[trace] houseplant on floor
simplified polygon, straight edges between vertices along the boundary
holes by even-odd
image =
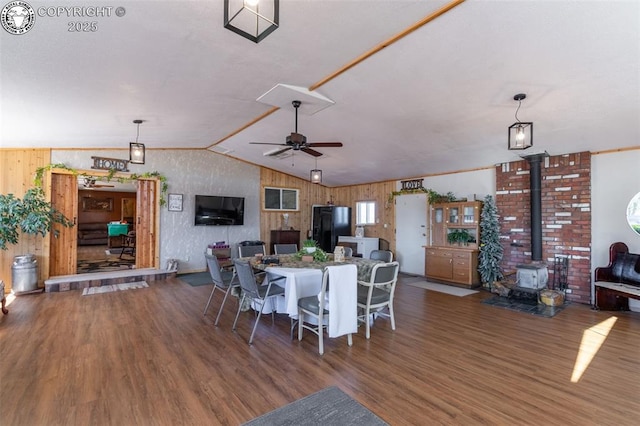
[[[503,248],[500,242],[500,233],[497,208],[493,196],[487,195],[484,200],[483,207],[480,218],[480,243],[478,259],[478,270],[484,286],[491,290],[494,282],[500,281],[503,277],[502,269],[500,265],[503,255]]]
[[[60,212],[54,208],[50,202],[46,201],[42,188],[36,187],[28,190],[22,199],[16,197],[12,194],[0,194],[0,250],[7,250],[9,245],[18,243],[21,234],[45,236],[48,232],[52,232],[54,236],[58,236],[58,230],[52,230],[53,224],[58,223],[66,227],[70,227],[74,224]],[[23,291],[37,290],[37,280],[34,284],[29,283],[27,287],[33,286],[32,290],[26,287]],[[21,258],[33,255],[17,256]]]

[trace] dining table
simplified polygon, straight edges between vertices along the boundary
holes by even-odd
[[[285,254],[246,258],[254,268],[267,273],[268,278],[280,277],[286,278],[273,283],[285,288],[284,296],[276,298],[275,312],[288,314],[291,318],[297,318],[298,312],[298,299],[318,294],[321,290],[323,269],[327,266],[349,264],[356,264],[358,280],[366,281],[370,279],[372,270],[375,264],[382,263],[381,261],[355,257],[347,258],[339,262],[333,260],[333,255],[329,253],[327,261],[304,261],[296,254]],[[274,306],[270,306],[266,308],[271,311]]]

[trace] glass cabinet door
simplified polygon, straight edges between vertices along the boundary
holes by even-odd
[[[452,224],[457,224],[459,220],[459,208],[457,207],[450,207],[448,208],[449,218],[449,223]]]
[[[464,206],[463,211],[463,223],[466,224],[471,224],[475,223],[475,213],[476,209],[472,206]]]
[[[434,223],[439,224],[439,223],[443,223],[444,219],[444,209],[441,207],[437,207],[439,208],[434,208]]]

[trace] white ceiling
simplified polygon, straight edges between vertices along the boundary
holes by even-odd
[[[311,142],[343,141],[344,148],[318,148],[324,155],[317,160],[325,185],[334,186],[407,178],[482,167],[517,159],[520,154],[545,151],[552,155],[588,150],[597,151],[640,145],[640,1],[496,1],[468,0],[317,88],[316,92],[336,103],[308,116],[301,108],[298,129]],[[146,145],[148,157],[161,148],[206,148],[307,179],[315,158],[301,152],[282,160],[262,155],[276,147],[252,145],[248,142],[282,142],[294,129],[294,109],[288,105],[244,128],[274,107],[256,100],[279,83],[307,89],[448,3],[444,0],[280,0],[280,27],[257,45],[222,27],[223,1],[118,1],[127,10],[124,17],[78,18],[37,16],[34,27],[24,35],[12,35],[0,29],[0,147],[125,148],[137,135],[133,119],[143,119],[139,141]],[[534,147],[524,152],[507,151],[507,127],[515,121],[515,93],[528,94],[518,115],[522,121],[534,121]],[[30,2],[34,9],[44,6],[116,6],[112,3],[76,1]],[[69,22],[97,21],[96,32],[68,32]]]

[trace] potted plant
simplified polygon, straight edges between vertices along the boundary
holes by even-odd
[[[316,241],[311,239],[306,239],[308,240],[303,241],[302,246],[303,251],[310,254],[316,251],[317,247],[317,245]]]
[[[0,250],[7,250],[9,245],[18,243],[20,234],[37,235],[45,236],[49,232],[53,232],[54,236],[58,235],[58,231],[51,228],[55,222],[67,227],[73,226],[73,222],[68,219],[60,212],[54,208],[50,202],[46,201],[42,188],[36,187],[28,190],[21,200],[12,194],[0,194]],[[37,278],[35,283],[28,283],[22,291],[37,290]],[[17,258],[23,258],[28,256],[17,256]]]
[[[482,281],[487,288],[492,289],[493,283],[502,280],[503,276],[502,270],[500,265],[503,255],[503,248],[500,242],[500,228],[497,209],[495,202],[492,196],[488,195],[484,198],[484,203],[480,219],[480,227],[481,231],[479,252],[478,259],[478,270]]]
[[[447,240],[449,244],[453,244],[457,243],[458,245],[462,244],[467,245],[474,240],[472,236],[467,229],[455,229],[447,234]]]

